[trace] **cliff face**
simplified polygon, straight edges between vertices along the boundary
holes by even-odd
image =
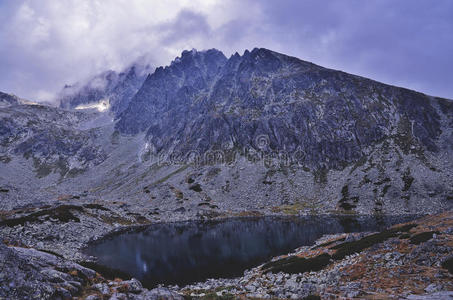
[[[392,139],[405,151],[420,149],[435,152],[439,150],[436,141],[441,132],[441,112],[446,115],[453,113],[453,109],[450,102],[434,98],[412,91],[383,84],[364,78],[325,68],[265,49],[256,49],[241,56],[236,54],[227,60],[220,51],[214,50],[202,52],[186,51],[169,66],[157,69],[155,73],[149,76],[128,107],[120,116],[116,127],[121,133],[132,134],[145,132],[154,154],[164,153],[182,157],[192,151],[202,154],[209,150],[241,150],[248,148],[278,152],[283,151],[291,153],[300,150],[299,163],[315,168],[327,167],[340,168],[361,158],[365,148],[387,139]]]

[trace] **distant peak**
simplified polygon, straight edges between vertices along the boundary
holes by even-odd
[[[223,55],[222,51],[219,50],[215,48],[213,48],[205,50],[198,51],[197,49],[193,48],[191,49],[193,50],[183,50],[181,54],[181,57],[190,56],[188,55],[205,54],[219,54]]]
[[[193,50],[183,50],[181,54],[181,57],[185,57],[187,56],[196,54],[198,51],[194,48],[191,49]]]

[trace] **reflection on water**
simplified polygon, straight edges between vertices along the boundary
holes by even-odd
[[[341,217],[335,216],[318,217],[295,217],[289,218],[278,217],[248,218],[230,219],[219,221],[199,221],[159,224],[151,225],[147,229],[135,232],[128,232],[105,239],[92,245],[86,250],[87,254],[96,256],[100,264],[124,271],[141,280],[144,285],[149,288],[161,283],[183,285],[211,278],[232,277],[241,275],[245,269],[253,267],[274,256],[286,253],[302,245],[309,245],[324,234],[343,232],[370,231],[381,229],[389,225],[412,219],[410,216],[400,217],[382,217],[378,219],[371,217]]]

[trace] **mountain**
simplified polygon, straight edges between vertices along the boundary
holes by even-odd
[[[423,151],[437,152],[439,148],[436,142],[441,133],[442,116],[452,112],[451,102],[431,97],[412,91],[383,84],[364,78],[325,68],[265,49],[255,49],[250,52],[246,51],[242,57],[236,53],[227,61],[221,52],[213,49],[204,52],[186,51],[168,67],[157,69],[155,73],[149,76],[128,107],[120,116],[116,127],[121,133],[132,134],[146,132],[147,140],[156,154],[167,151],[183,154],[195,150],[202,155],[210,150],[231,150],[249,147],[259,150],[256,139],[265,136],[266,150],[293,152],[299,149],[302,154],[300,163],[313,168],[331,167],[339,169],[365,156],[364,149],[385,140],[395,142],[404,152]]]
[[[89,108],[101,104],[100,109],[110,108],[114,115],[121,113],[127,107],[130,100],[140,88],[146,77],[151,71],[151,67],[141,60],[139,60],[119,73],[109,70],[90,78],[85,84],[78,83],[74,85],[66,85],[59,94],[58,98],[61,108],[69,109],[80,108]]]
[[[65,88],[60,95],[61,107],[42,105],[0,92],[0,235],[2,239],[0,246],[0,298],[69,298],[81,295],[133,295],[138,298],[176,298],[180,296],[163,288],[146,291],[136,279],[107,281],[98,274],[126,279],[127,274],[93,262],[86,251],[88,245],[114,234],[135,230],[136,226],[178,221],[201,220],[162,228],[162,233],[179,236],[195,248],[203,233],[188,233],[187,229],[206,226],[205,220],[246,216],[293,215],[314,215],[306,219],[287,219],[289,228],[314,221],[315,229],[303,233],[308,237],[317,235],[318,225],[329,227],[328,232],[364,230],[363,223],[385,225],[387,219],[408,220],[422,214],[443,213],[372,234],[328,235],[311,247],[301,247],[291,259],[279,257],[232,280],[209,280],[198,292],[238,285],[233,293],[242,294],[259,289],[273,296],[288,297],[288,285],[296,296],[313,294],[364,295],[363,283],[371,277],[358,276],[368,263],[371,276],[382,273],[382,265],[401,266],[418,293],[448,289],[449,274],[441,268],[452,269],[451,246],[453,195],[453,101],[424,94],[323,67],[269,50],[257,48],[228,58],[217,49],[185,51],[170,64],[147,75],[149,66],[136,64],[121,72],[106,71],[85,83]],[[147,262],[139,252],[133,251],[131,263],[146,274],[157,269]],[[388,285],[391,275],[368,289],[373,293]],[[283,276],[292,284],[282,284],[281,274],[268,275],[281,271],[305,275]],[[206,235],[208,243],[220,232],[215,230]],[[353,288],[344,285],[344,278],[352,280]],[[336,290],[323,287],[338,286],[346,286]],[[396,296],[406,291],[392,289]],[[119,246],[129,246],[126,238]],[[184,290],[192,295],[194,290],[190,288]],[[320,251],[331,251],[314,257]]]
[[[70,97],[61,99],[64,109],[35,105],[19,105],[0,108],[0,129],[1,149],[0,187],[6,190],[0,209],[6,210],[69,199],[71,203],[101,201],[107,205],[122,205],[129,212],[153,220],[166,220],[254,214],[345,213],[370,214],[430,213],[453,207],[453,101],[381,83],[365,78],[326,68],[269,50],[256,48],[241,55],[236,53],[229,58],[216,49],[204,51],[185,51],[168,66],[158,68],[146,78],[133,67],[122,73],[107,72],[96,77]],[[108,98],[113,113],[84,110],[70,110]]]

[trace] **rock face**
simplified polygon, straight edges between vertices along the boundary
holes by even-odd
[[[144,289],[139,281],[133,278],[125,281],[109,281],[99,276],[92,270],[53,254],[31,248],[9,247],[0,242],[0,298],[5,299],[73,299],[79,297],[86,299],[173,299],[180,300],[184,299],[181,295],[166,288],[159,288],[151,290]],[[84,293],[87,297],[81,297]]]
[[[47,253],[31,249],[15,247],[8,247],[0,243],[0,297],[7,299],[67,299],[80,293],[83,286],[95,277],[95,271],[83,267],[77,264]]]
[[[71,109],[105,101],[105,105],[109,105],[112,112],[116,115],[126,109],[131,99],[139,89],[146,78],[151,69],[149,65],[140,62],[136,62],[122,72],[118,73],[114,71],[107,71],[95,76],[83,85],[79,83],[72,86],[67,85],[60,93],[59,98],[61,108]]]
[[[150,147],[155,154],[165,153],[183,156],[192,151],[203,154],[210,150],[237,150],[246,147],[271,151],[282,151],[293,153],[300,149],[299,162],[308,167],[317,169],[325,167],[338,169],[364,156],[364,149],[384,140],[394,140],[402,150],[421,149],[435,152],[439,150],[436,141],[441,133],[441,114],[451,115],[453,111],[451,102],[426,96],[420,93],[379,83],[371,80],[322,67],[265,49],[256,49],[241,56],[236,54],[227,60],[221,52],[214,49],[202,52],[186,51],[169,66],[157,69],[155,73],[149,76],[128,107],[120,116],[116,127],[121,133],[132,134],[146,132]]]

